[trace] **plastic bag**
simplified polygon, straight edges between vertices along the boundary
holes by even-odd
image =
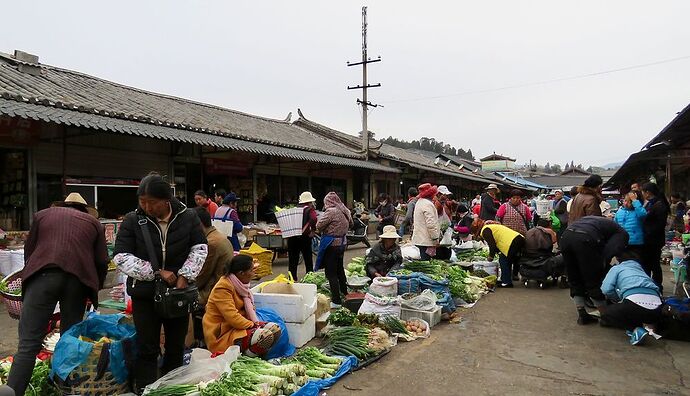
[[[71,372],[86,361],[93,349],[94,343],[80,340],[81,335],[97,341],[102,337],[110,338],[108,371],[109,369],[118,383],[123,383],[127,380],[129,375],[128,364],[132,362],[127,359],[133,355],[136,338],[136,331],[133,325],[119,322],[126,316],[122,314],[101,315],[96,313],[90,313],[85,320],[75,325],[63,334],[56,345],[51,364],[52,366],[50,375],[51,379],[56,376],[65,381]]]
[[[284,321],[277,313],[277,312],[269,308],[258,308],[256,311],[258,319],[265,322],[272,322],[278,324],[281,329],[281,335],[279,340],[269,351],[266,356],[267,359],[277,358],[290,356],[295,353],[295,347],[290,344],[288,331]]]
[[[452,235],[453,237],[453,231],[451,227],[448,227],[443,234],[443,235],[439,243],[440,246],[452,246],[453,242]]]
[[[258,285],[259,290],[261,291],[266,286],[270,284],[277,283],[285,283],[290,284],[295,283],[290,272],[288,276],[281,274],[272,280],[263,282]]]
[[[420,260],[421,256],[420,257],[420,252],[418,247],[412,244],[408,244],[401,247],[401,253],[404,259],[407,260]]]
[[[211,352],[207,350],[196,348],[192,350],[190,364],[180,367],[169,372],[159,379],[145,388],[144,394],[164,386],[173,385],[193,385],[202,382],[208,382],[217,379],[221,374],[231,372],[230,366],[235,362],[240,355],[240,348],[235,345],[228,347],[224,354],[212,358]]]
[[[401,304],[403,308],[407,308],[416,310],[427,311],[432,311],[436,309],[437,297],[435,293],[428,289],[423,291],[418,295],[409,299],[403,299]]]
[[[391,316],[398,318],[400,317],[401,307],[400,296],[392,297],[381,297],[366,293],[364,300],[358,311],[358,314],[368,314],[372,313],[380,316],[378,317]]]
[[[380,296],[389,297],[393,297],[397,296],[398,292],[398,279],[394,277],[377,277],[373,279],[372,283],[369,287],[369,292],[376,295]]]

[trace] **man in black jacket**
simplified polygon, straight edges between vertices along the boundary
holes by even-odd
[[[133,317],[136,330],[138,351],[134,373],[136,390],[140,391],[158,378],[158,357],[160,353],[161,325],[165,333],[165,352],[161,370],[163,374],[183,365],[184,342],[188,327],[189,315],[178,318],[163,318],[156,311],[154,301],[154,279],[158,276],[170,286],[179,289],[187,288],[189,282],[193,282],[201,270],[208,253],[207,241],[197,214],[172,196],[170,185],[159,174],[150,174],[141,181],[138,191],[139,206],[136,211],[127,214],[118,231],[114,252],[114,260],[120,270],[128,276],[127,291],[132,298]],[[144,233],[149,233],[159,270],[153,268],[144,237]]]
[[[606,300],[600,289],[603,280],[608,270],[611,259],[626,248],[629,237],[626,231],[616,223],[610,219],[598,216],[586,216],[569,225],[562,235],[560,246],[566,266],[571,295],[578,311],[578,324],[583,325],[596,322],[596,318],[588,314],[585,309],[585,298],[591,298],[598,309],[606,305]]]
[[[494,221],[496,218],[496,214],[500,205],[497,200],[498,187],[494,183],[487,185],[486,191],[481,197],[481,207],[479,217],[482,220],[489,220]]]

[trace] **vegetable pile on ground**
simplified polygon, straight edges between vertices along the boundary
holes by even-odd
[[[428,275],[434,279],[439,278],[443,278],[445,275],[445,268],[447,264],[445,262],[438,260],[423,261],[415,260],[403,264],[404,269],[414,272],[419,272],[424,273]]]
[[[383,318],[382,323],[386,328],[389,332],[398,334],[409,335],[410,333],[403,322],[396,318],[391,316],[387,316]]]
[[[348,309],[343,307],[341,307],[330,314],[327,320],[328,323],[337,326],[352,326],[357,319],[357,315]]]
[[[37,360],[30,379],[29,385],[26,390],[25,395],[32,396],[58,396],[62,394],[49,380],[49,376],[51,368],[48,361]],[[0,384],[5,384],[11,368],[12,362],[11,358],[8,358],[0,361]]]
[[[170,384],[172,385],[166,385],[150,391],[145,392],[144,395],[149,396],[183,396],[195,393],[197,393],[199,389],[199,385]]]
[[[218,379],[207,384],[199,384],[202,396],[238,395],[255,396],[268,396],[281,394],[290,395],[296,391],[308,381],[307,370],[304,365],[297,363],[290,363],[279,365],[274,365],[259,358],[253,358],[241,356],[231,366],[231,374],[224,374]]]
[[[488,250],[483,248],[479,248],[477,249],[459,249],[455,250],[457,260],[463,262],[486,261],[488,254]]]
[[[489,287],[493,287],[496,282],[496,277],[492,275],[485,278],[478,277],[470,275],[469,272],[457,266],[450,266],[448,269],[449,290],[454,298],[460,298],[468,303],[472,303],[478,300],[481,296],[487,292]]]
[[[367,276],[365,269],[365,257],[354,257],[346,267],[345,272],[346,277],[356,276],[360,276],[365,277]]]
[[[303,365],[306,369],[306,375],[311,379],[320,379],[333,377],[342,364],[342,359],[335,357],[330,357],[321,352],[318,348],[312,347],[305,347],[299,351],[292,357],[286,360],[287,363],[297,363]]]
[[[328,344],[326,348],[326,353],[339,356],[355,356],[361,361],[376,356],[378,353],[369,347],[369,340],[370,330],[366,328],[357,326],[346,326],[332,329],[326,335],[328,339]]]
[[[427,325],[421,321],[416,319],[412,319],[405,322],[405,327],[408,332],[413,335],[418,336],[425,336],[427,329]]]
[[[323,294],[327,296],[331,296],[330,288],[329,290],[328,286],[328,282],[324,272],[320,271],[316,272],[310,272],[306,273],[304,277],[302,278],[301,283],[308,283],[313,284],[317,286],[317,292]]]

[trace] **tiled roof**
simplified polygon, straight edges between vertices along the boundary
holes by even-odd
[[[406,164],[414,168],[445,175],[488,184],[496,181],[491,178],[487,178],[482,174],[473,173],[470,169],[466,170],[461,170],[456,166],[447,166],[443,163],[436,164],[435,161],[437,154],[418,150],[405,149],[386,144],[370,138],[370,146],[373,152],[381,158],[392,160]],[[298,111],[299,118],[293,123],[296,125],[335,140],[344,144],[348,144],[351,150],[355,150],[361,146],[361,139],[357,137],[325,126],[305,118],[301,111]]]
[[[0,53],[0,96],[6,100],[32,104],[36,107],[46,107],[38,112],[49,112],[53,109],[62,110],[65,116],[70,112],[83,119],[86,114],[98,115],[99,122],[117,124],[121,121],[129,121],[154,127],[163,127],[218,136],[226,136],[241,140],[352,158],[363,158],[361,154],[344,145],[292,124],[287,120],[278,120],[260,117],[216,106],[162,94],[150,92],[112,82],[78,72],[41,64],[29,64],[18,61],[9,55]],[[22,72],[20,68],[26,71],[26,67],[33,68],[33,72]]]
[[[378,164],[373,162],[312,152],[262,143],[247,141],[229,137],[221,134],[205,133],[124,119],[113,118],[102,115],[26,103],[0,98],[0,114],[9,116],[81,127],[104,131],[165,140],[203,145],[253,153],[342,166],[376,170],[393,173],[400,173],[398,169]]]

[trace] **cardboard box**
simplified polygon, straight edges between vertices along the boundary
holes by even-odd
[[[283,283],[273,283],[266,285],[261,292],[257,286],[251,289],[254,296],[255,304],[257,308],[270,308],[276,311],[281,318],[286,322],[293,323],[303,323],[315,313],[317,305],[316,290],[316,285],[312,284],[295,283],[291,284]]]
[[[312,339],[314,338],[316,330],[316,318],[313,314],[308,317],[306,321],[302,323],[286,323],[286,327],[288,332],[289,339],[291,344],[298,348],[303,346]]]

